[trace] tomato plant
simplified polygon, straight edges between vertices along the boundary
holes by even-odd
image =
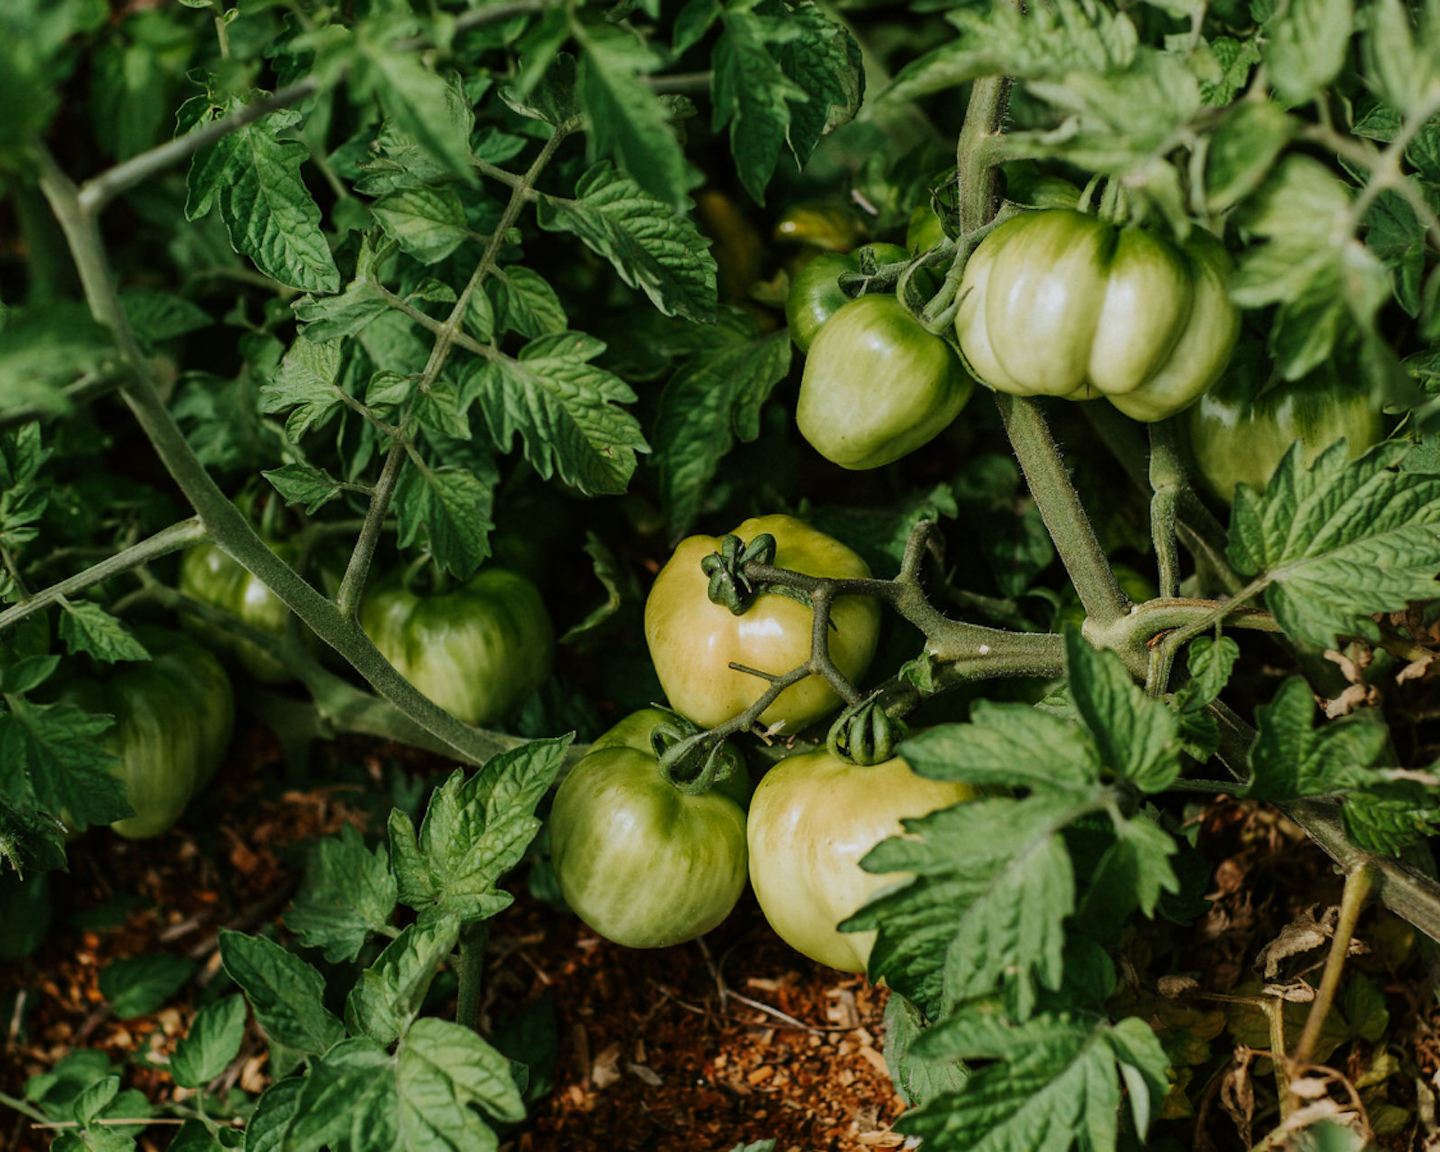
[[[731,663],[780,675],[804,661],[810,653],[813,614],[805,605],[779,593],[761,593],[742,615],[710,599],[701,560],[720,546],[715,537],[693,536],[680,543],[652,585],[645,607],[645,636],[656,673],[670,705],[694,723],[711,728],[741,713],[762,695],[764,683],[753,674],[729,667]],[[744,520],[732,533],[747,542],[767,532],[776,540],[775,564],[817,577],[869,577],[869,568],[859,556],[836,540],[789,516],[771,515]],[[835,602],[828,648],[832,659],[847,677],[859,678],[869,666],[878,640],[879,606],[866,597],[845,596]],[[796,731],[832,710],[840,700],[829,683],[813,674],[787,688],[760,714],[760,723]]]
[[[851,470],[865,470],[892,463],[934,439],[954,420],[971,396],[975,385],[947,343],[927,332],[894,296],[866,295],[845,304],[825,322],[807,356],[796,413],[797,424],[803,436],[824,458]]]
[[[186,595],[223,611],[251,627],[280,636],[287,628],[290,612],[269,587],[214,545],[204,544],[188,550],[182,559],[178,587]],[[283,683],[293,678],[293,673],[275,658],[243,638],[232,638],[192,614],[184,619],[187,627],[212,646],[231,649],[248,672],[262,682],[273,684]],[[299,558],[295,547],[279,542],[270,542],[271,551],[289,564]]]
[[[553,646],[553,626],[537,588],[522,576],[501,568],[489,567],[454,588],[422,592],[409,585],[402,575],[377,585],[361,605],[359,620],[378,649],[410,683],[466,723],[485,724],[501,719],[524,696],[543,683],[550,670]]]
[[[1214,384],[1230,359],[1239,332],[1238,313],[1225,292],[1231,263],[1220,243],[1198,228],[1180,247],[1140,228],[1120,228],[1078,211],[1055,209],[1018,215],[1000,225],[982,240],[966,267],[956,325],[962,351],[979,378],[997,390],[1016,395],[1053,395],[1082,400],[1103,396],[1128,416],[1142,421],[1158,421],[1182,411]]]
[[[974,798],[975,790],[964,784],[926,780],[914,774],[902,758],[895,757],[874,765],[860,767],[826,751],[789,757],[771,769],[755,789],[747,829],[751,883],[768,922],[780,937],[805,956],[841,970],[864,972],[875,937],[874,932],[841,932],[837,926],[860,909],[874,893],[906,879],[903,875],[862,871],[859,861],[882,840],[903,833],[903,821]]]
[[[785,304],[786,318],[791,338],[801,353],[807,353],[819,332],[833,315],[850,300],[839,284],[839,277],[846,272],[853,273],[908,259],[909,253],[898,245],[879,243],[866,245],[848,253],[829,251],[814,256],[794,277]]]
[[[551,858],[562,895],[579,917],[605,938],[632,948],[664,947],[690,940],[710,931],[729,915],[744,888],[747,872],[745,811],[751,786],[742,761],[733,765],[731,776],[700,792],[686,791],[685,782],[666,778],[652,746],[651,733],[658,726],[674,725],[674,716],[654,708],[631,714],[599,738],[558,788],[549,820]]]

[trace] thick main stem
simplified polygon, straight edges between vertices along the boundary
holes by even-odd
[[[994,394],[1004,425],[1032,496],[1061,559],[1077,591],[1089,620],[1103,628],[1125,616],[1130,607],[1067,473],[1058,447],[1035,400],[998,393]]]
[[[473,1030],[478,1030],[478,1013],[483,982],[484,952],[489,933],[487,921],[479,921],[462,928],[459,943],[459,962],[456,1022]]]

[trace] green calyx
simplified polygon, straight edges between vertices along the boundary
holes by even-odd
[[[657,759],[660,775],[679,791],[688,795],[702,795],[712,788],[745,772],[742,754],[725,740],[716,740],[708,731],[701,731],[681,717],[676,716],[673,722],[657,724],[650,732],[650,745]]]
[[[869,766],[887,761],[895,756],[895,749],[908,733],[908,726],[901,720],[886,713],[877,695],[846,708],[832,725],[827,736],[827,749],[831,755],[861,766]]]
[[[738,536],[730,535],[722,538],[720,551],[706,556],[701,561],[702,570],[709,579],[708,597],[712,603],[726,607],[735,615],[741,615],[748,609],[760,589],[745,573],[745,566],[753,561],[767,565],[773,563],[776,552],[776,542],[772,535],[765,532],[746,544]]]

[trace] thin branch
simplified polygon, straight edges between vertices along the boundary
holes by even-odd
[[[28,616],[68,597],[167,555],[204,541],[208,536],[199,518],[192,517],[168,527],[71,577],[49,586],[26,601],[0,613],[0,634]]]
[[[1347,872],[1339,914],[1318,993],[1312,1004],[1300,1039],[1293,1055],[1295,1065],[1307,1065],[1312,1059],[1340,983],[1346,957],[1361,913],[1367,904],[1374,887],[1375,871],[1369,861],[1363,861]]]
[[[58,408],[50,402],[35,402],[15,406],[0,413],[0,431],[25,424],[51,416],[62,415],[72,409],[113,391],[123,383],[125,373],[117,366],[109,370],[102,368],[86,375],[66,386],[61,391],[62,405]]]

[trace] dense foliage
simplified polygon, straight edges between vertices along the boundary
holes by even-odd
[[[1440,587],[1440,4],[1435,0],[1091,0],[817,3],[812,0],[358,0],[6,1],[0,16],[0,843],[8,957],[33,952],[50,924],[46,873],[65,867],[67,836],[163,832],[213,772],[231,706],[218,663],[156,625],[181,624],[228,662],[244,714],[273,723],[299,762],[316,734],[384,735],[467,765],[389,821],[385,837],[322,840],[280,931],[220,936],[231,994],[208,996],[168,1067],[188,1097],[172,1149],[493,1149],[545,1086],[475,1029],[488,921],[509,905],[517,867],[622,944],[665,945],[705,932],[732,907],[746,870],[775,931],[805,953],[888,984],[886,1059],[910,1109],[897,1126],[939,1152],[1175,1147],[1159,1124],[1193,1115],[1195,1071],[1229,1058],[1174,1001],[1185,958],[1149,949],[1156,925],[1203,913],[1208,867],[1193,837],[1194,794],[1275,805],[1332,855],[1347,877],[1332,947],[1297,1036],[1229,1023],[1232,1041],[1276,1048],[1266,1117],[1280,1138],[1361,1149],[1384,1124],[1377,1058],[1346,1095],[1315,1066],[1385,1012],[1344,964],[1360,911],[1374,897],[1440,941],[1440,889],[1426,839],[1440,822],[1433,701]],[[60,1128],[54,1147],[128,1152],[152,1106],[84,1052],[0,1102]],[[204,1092],[237,1054],[248,1011],[269,1038],[271,1084],[261,1095]],[[157,956],[107,986],[136,1010],[180,991],[190,970]],[[602,730],[663,699],[677,711],[590,752]],[[442,969],[458,981],[454,1016],[433,992]]]

